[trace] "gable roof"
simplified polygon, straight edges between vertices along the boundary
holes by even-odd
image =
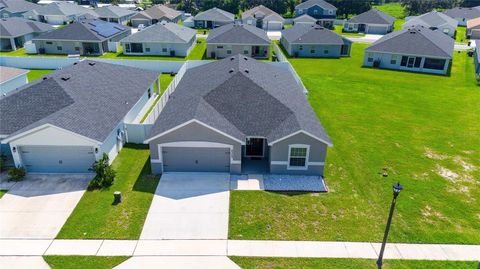
[[[316,23],[317,21],[318,20],[314,18],[307,14],[303,14],[305,15],[302,15],[293,19],[293,20],[295,23],[300,22],[307,22]]]
[[[97,15],[102,18],[119,18],[123,17],[130,16],[136,13],[135,11],[129,10],[128,9],[113,5],[108,5],[110,6],[105,6],[97,8],[94,10]]]
[[[207,43],[226,44],[247,44],[264,45],[268,45],[272,42],[267,35],[266,32],[261,29],[251,25],[241,24],[228,24],[223,26],[213,29],[209,34],[206,40]]]
[[[56,2],[45,5],[42,5],[36,8],[32,11],[37,14],[46,16],[51,15],[70,16],[74,15],[77,16],[82,15],[89,14],[93,16],[97,16],[93,10],[84,7],[73,3],[65,2]]]
[[[475,6],[477,7],[457,7],[450,9],[444,11],[443,13],[452,18],[464,18],[467,20],[474,19],[480,17],[480,6]]]
[[[368,47],[365,51],[381,52],[416,55],[435,57],[451,58],[453,54],[454,46],[455,41],[453,39],[439,31],[431,30],[422,26],[415,26],[410,28],[399,31],[393,32],[384,36]]]
[[[8,67],[4,66],[0,66],[0,84],[10,80],[21,75],[28,73],[30,71],[26,70],[17,68]]]
[[[343,45],[347,42],[351,43],[347,39],[336,33],[318,25],[302,24],[296,24],[289,28],[282,31],[282,35],[289,43],[296,44],[313,44],[336,45]]]
[[[260,17],[265,21],[279,21],[284,22],[285,20],[282,16],[270,9],[262,5],[260,5],[246,11],[242,13],[242,19],[247,19],[245,18],[251,17],[255,18]]]
[[[0,134],[14,136],[46,124],[50,124],[67,130],[97,141],[103,142],[158,77],[160,73],[151,71],[130,67],[86,60],[73,65],[51,73],[43,78],[36,81],[8,94],[0,99]]]
[[[118,34],[126,31],[130,31],[130,28],[119,24],[108,22],[101,20],[93,19],[95,20],[83,20],[79,22],[75,22],[68,25],[62,28],[49,32],[42,34],[32,40],[70,40],[74,41],[78,40],[83,41],[102,41],[107,40],[114,36]]]
[[[478,28],[480,25],[480,17],[478,18],[472,19],[467,21],[467,29]]]
[[[382,24],[391,25],[395,22],[395,18],[379,10],[375,9],[371,9],[352,18],[347,22],[355,23],[370,24]]]
[[[180,24],[168,22],[170,23],[159,23],[155,24],[124,38],[119,42],[148,42],[171,43],[187,43],[191,40],[196,36],[196,31],[193,29],[179,25]]]
[[[47,32],[55,29],[48,24],[35,21],[28,20],[20,17],[12,17],[8,18],[0,19],[0,36],[5,37],[16,37],[26,35],[26,34]]]
[[[23,13],[28,11],[39,7],[37,4],[23,0],[0,0],[0,10],[5,10],[11,13]]]
[[[170,20],[173,20],[181,16],[181,12],[178,11],[168,7],[164,5],[156,5],[138,13],[132,17],[132,19],[137,18],[144,18],[155,19],[160,20],[158,19],[166,18]]]
[[[194,20],[212,21],[219,22],[233,22],[235,18],[235,15],[231,13],[215,7],[205,11],[201,12],[194,16]]]
[[[331,4],[323,0],[308,0],[306,1],[301,3],[296,6],[295,9],[308,9],[314,6],[319,6],[323,9],[328,10],[337,10],[337,8]]]
[[[173,128],[195,119],[205,124],[241,141],[245,141],[247,136],[259,136],[266,137],[269,143],[300,131],[306,131],[330,146],[331,142],[308,102],[302,88],[298,85],[293,76],[288,70],[276,67],[270,64],[257,61],[248,57],[238,55],[218,61],[213,62],[187,70],[170,99],[154,124],[153,128],[147,141]]]
[[[412,18],[406,22],[405,23],[402,27],[403,28],[418,25],[424,26],[430,28],[436,28],[440,27],[444,25],[448,25],[452,27],[452,28],[456,28],[458,26],[458,22],[450,17],[440,12],[436,11],[432,11],[416,17]]]

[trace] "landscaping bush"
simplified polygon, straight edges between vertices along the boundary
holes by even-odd
[[[12,168],[8,170],[8,173],[10,180],[16,181],[20,181],[23,180],[26,174],[26,172],[24,168],[23,167],[20,167],[16,168]]]
[[[112,185],[115,178],[116,173],[110,165],[109,163],[109,159],[108,154],[104,153],[101,159],[97,161],[93,164],[92,170],[95,171],[96,175],[89,185],[89,189],[97,189],[106,188]]]
[[[3,172],[4,171],[6,167],[5,166],[7,159],[7,158],[4,154],[0,154],[0,172]]]

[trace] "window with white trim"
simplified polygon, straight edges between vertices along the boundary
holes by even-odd
[[[289,153],[288,168],[291,169],[306,169],[308,160],[309,146],[307,145],[290,145],[289,148]]]

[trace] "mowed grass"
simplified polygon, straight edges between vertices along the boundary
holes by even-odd
[[[27,78],[29,83],[30,83],[46,75],[51,72],[55,71],[56,70],[44,69],[31,69],[27,74]]]
[[[149,151],[147,145],[140,145],[126,144],[112,165],[117,174],[113,185],[108,190],[102,190],[86,191],[79,203],[70,216],[58,235],[57,238],[99,239],[138,239],[139,237],[157,185],[159,181],[158,177],[150,175]],[[121,191],[122,195],[122,202],[116,205],[112,205],[114,191]]]
[[[128,259],[130,257],[118,256],[109,257],[99,256],[43,256],[44,260],[49,264],[52,269],[84,269],[88,268],[103,269],[110,269],[118,265]]]
[[[275,258],[253,257],[230,257],[232,260],[244,269],[258,269],[262,268],[289,269],[305,269],[309,268],[328,269],[377,269],[376,260],[368,259],[338,259],[316,258]],[[385,269],[423,269],[427,268],[444,269],[468,269],[475,268],[476,262],[442,261],[429,261],[407,260],[385,260],[383,267]]]
[[[455,53],[451,76],[442,76],[376,69],[362,68],[364,44],[354,44],[351,58],[333,59],[289,59],[309,91],[308,99],[334,143],[327,155],[325,180],[331,192],[323,194],[287,194],[268,192],[232,192],[231,201],[229,237],[233,239],[326,240],[355,241],[381,241],[392,196],[392,185],[399,180],[406,188],[400,195],[390,234],[390,241],[398,242],[451,243],[465,243],[476,244],[480,243],[480,161],[480,88],[475,84],[473,60],[464,53]],[[382,168],[388,169],[388,177],[381,177]]]
[[[456,32],[456,37],[455,35],[456,41],[456,42],[463,43],[468,43],[469,41],[470,40],[466,38],[466,27],[462,26],[458,26]]]
[[[7,190],[0,190],[0,198],[2,198],[7,192]]]
[[[374,9],[375,8],[392,16],[396,18],[394,25],[394,30],[397,31],[402,29],[402,26],[405,22],[406,12],[404,8],[405,7],[402,7],[400,3],[396,2],[394,3],[387,3],[383,5],[374,6]]]

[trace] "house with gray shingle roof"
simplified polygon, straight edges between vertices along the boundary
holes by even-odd
[[[278,31],[282,30],[285,20],[282,16],[270,9],[262,5],[259,5],[242,13],[242,20],[244,24],[254,25],[259,28],[263,29],[267,31]]]
[[[23,17],[23,14],[28,11],[36,8],[40,6],[37,4],[23,0],[0,0],[0,18],[19,17]]]
[[[303,14],[305,15],[302,15],[293,19],[293,24],[309,24],[311,25],[316,24],[317,21],[318,20],[312,17],[307,14]]]
[[[393,32],[384,36],[365,49],[364,66],[370,67],[401,70],[406,71],[439,74],[448,74],[450,68],[453,54],[455,41],[453,39],[439,31],[432,30],[422,26],[416,26],[406,29]]]
[[[97,14],[99,19],[109,22],[117,23],[119,24],[126,25],[130,20],[137,12],[128,9],[113,5],[108,5],[110,6],[105,6],[97,8],[93,11]]]
[[[470,39],[480,39],[480,17],[478,18],[469,20],[467,23],[466,37]]]
[[[42,33],[48,32],[54,30],[53,26],[43,23],[29,20],[19,17],[13,17],[11,18],[6,18],[0,19],[0,51],[13,51],[24,46],[25,43],[35,37]]]
[[[327,149],[332,143],[308,102],[302,87],[298,84],[290,71],[267,63],[260,62],[246,56],[236,55],[225,59],[188,69],[157,119],[146,141],[150,147],[152,173],[159,174],[166,172],[211,172],[252,173],[251,169],[255,169],[254,173],[291,174],[298,174],[323,176]]]
[[[15,165],[23,167],[29,172],[60,173],[72,172],[87,173],[95,161],[102,157],[103,152],[108,154],[111,162],[128,140],[126,124],[134,122],[136,118],[141,117],[148,108],[148,104],[158,86],[159,73],[157,72],[130,67],[86,60],[53,72],[27,85],[0,98],[0,136],[2,144],[9,144]]]
[[[207,56],[213,58],[223,58],[238,54],[241,54],[256,58],[268,58],[270,55],[270,47],[271,41],[265,31],[254,26],[242,24],[229,24],[213,29],[209,34],[206,40],[207,46]]]
[[[352,42],[348,39],[330,30],[318,25],[300,24],[295,25],[282,31],[281,44],[285,50],[290,56],[297,57],[311,57],[334,58],[349,56]]]
[[[170,22],[174,22],[176,23],[181,20],[182,13],[176,10],[171,8],[164,5],[156,5],[149,8],[134,15],[131,19],[131,26],[137,28],[141,24],[147,26],[155,24],[162,21]]]
[[[34,20],[54,25],[61,25],[87,18],[96,18],[97,14],[92,10],[76,4],[67,2],[57,2],[45,5],[42,5],[23,14],[24,18],[31,20]]]
[[[440,12],[436,11],[432,11],[422,15],[414,17],[410,19],[403,24],[402,29],[406,29],[415,26],[422,26],[430,29],[439,31],[453,38],[455,37],[456,31],[458,24],[456,20]]]
[[[40,35],[32,40],[35,45],[37,53],[42,54],[69,54],[92,55],[102,55],[110,50],[109,42],[118,42],[123,38],[131,34],[131,30],[129,27],[114,23],[107,22],[100,20],[81,20],[83,21],[73,23],[59,29],[46,33]]]
[[[228,24],[233,23],[235,19],[235,15],[231,13],[215,7],[211,9],[201,12],[194,16],[194,22],[196,28],[208,28],[212,29],[218,27]]]
[[[182,26],[176,23],[171,23],[161,22],[143,29],[121,40],[120,42],[123,48],[123,54],[128,55],[151,55],[174,56],[186,57],[196,44],[196,30]]]
[[[336,17],[337,8],[331,4],[324,0],[308,0],[298,4],[295,8],[295,13],[296,17],[302,16],[302,15],[306,14],[318,20],[317,24],[318,23],[323,26],[331,29],[334,25],[334,21]]]
[[[362,33],[369,34],[378,34],[383,35],[393,31],[394,24],[395,22],[395,18],[379,10],[375,9],[370,9],[370,10],[360,14],[353,17],[349,20],[344,23],[343,31],[348,32]]]
[[[459,26],[466,26],[468,20],[474,19],[480,17],[480,6],[475,6],[477,7],[457,7],[450,9],[444,11],[443,13],[448,16],[456,20],[457,20]]]

